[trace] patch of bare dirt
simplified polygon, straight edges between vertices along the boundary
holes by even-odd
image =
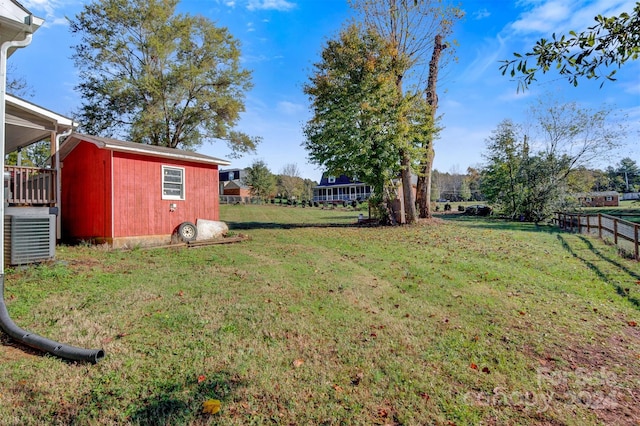
[[[640,341],[640,329],[629,326],[620,334],[610,336],[605,342],[550,348],[545,359],[540,361],[542,366],[539,370],[538,377],[541,384],[549,386],[553,388],[551,405],[588,408],[606,425],[623,425],[636,426],[640,425],[640,353],[637,346]]]
[[[0,339],[0,360],[5,361],[15,361],[41,356],[43,353],[27,346],[18,343],[14,341],[6,334],[1,334]]]

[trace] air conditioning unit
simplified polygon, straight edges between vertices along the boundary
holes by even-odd
[[[18,265],[41,262],[54,259],[55,255],[55,244],[56,240],[55,229],[55,215],[27,215],[21,216],[11,215],[5,216],[5,261],[12,265]]]

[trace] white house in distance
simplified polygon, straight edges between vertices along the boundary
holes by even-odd
[[[369,198],[372,193],[372,189],[369,185],[347,176],[343,175],[337,177],[323,174],[319,185],[313,188],[313,202],[327,202],[331,203],[347,201],[363,201]]]

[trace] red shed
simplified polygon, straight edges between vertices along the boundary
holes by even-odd
[[[61,189],[60,212],[63,239],[74,241],[106,242],[115,247],[140,245],[144,246],[169,243],[174,232],[184,222],[196,223],[198,219],[219,220],[219,180],[218,167],[229,165],[228,161],[192,152],[73,133],[60,145],[61,171]]]

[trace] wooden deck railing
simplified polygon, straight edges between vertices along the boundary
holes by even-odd
[[[54,170],[42,168],[15,166],[5,166],[5,201],[12,205],[52,205],[56,203],[56,175]]]
[[[640,250],[639,246],[640,234],[640,224],[628,221],[612,216],[604,214],[590,215],[584,214],[564,213],[558,212],[556,215],[557,225],[563,229],[586,234],[596,235],[600,238],[610,240],[618,247],[626,251],[631,251],[629,246],[633,246],[633,255],[636,260],[640,260]]]

